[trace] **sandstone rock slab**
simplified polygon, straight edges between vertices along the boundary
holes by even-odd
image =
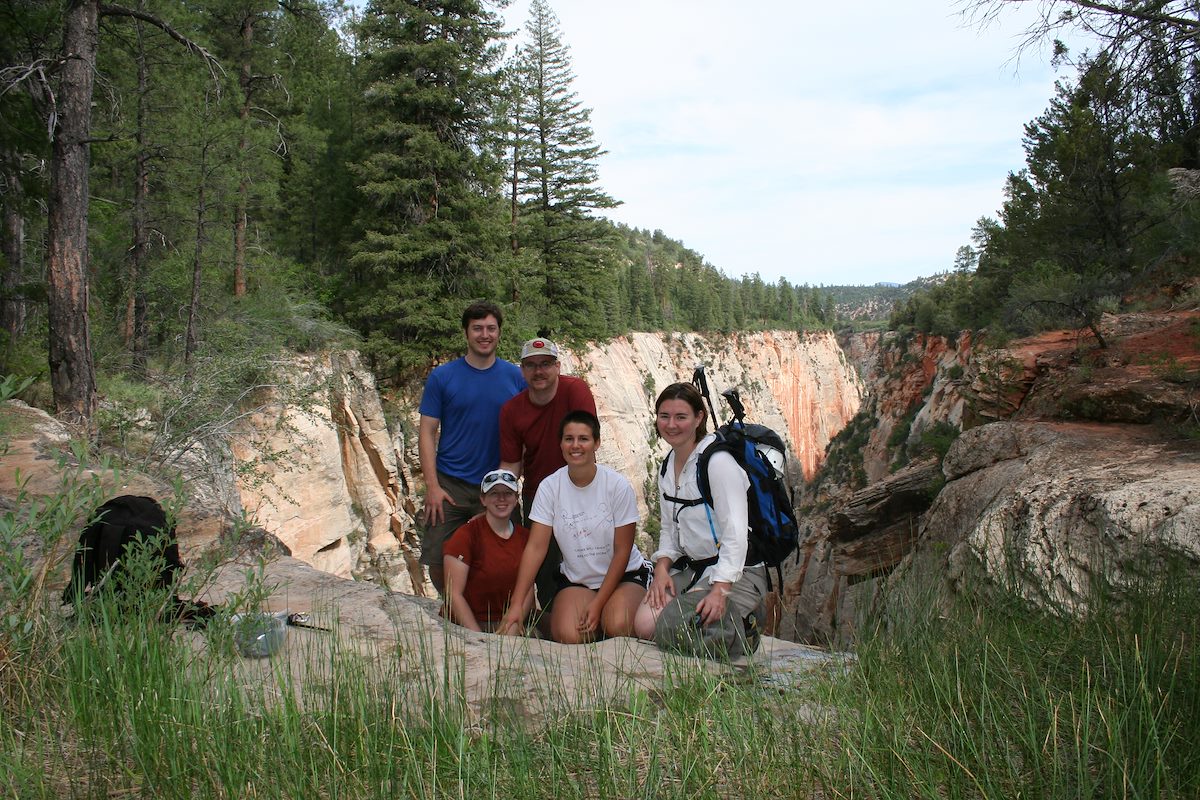
[[[822,650],[766,637],[758,653],[727,665],[663,653],[650,643],[620,638],[577,647],[536,639],[473,632],[441,620],[435,601],[389,591],[371,583],[340,579],[293,558],[276,557],[262,565],[252,558],[223,564],[209,576],[201,599],[218,604],[229,602],[250,582],[260,582],[269,590],[262,610],[309,612],[313,622],[332,631],[290,628],[286,646],[271,662],[246,660],[239,663],[245,685],[281,685],[280,669],[286,670],[289,685],[298,685],[320,673],[333,645],[362,655],[378,664],[380,674],[393,676],[416,704],[429,692],[444,693],[449,701],[464,702],[476,719],[506,708],[536,723],[564,708],[595,707],[625,701],[635,689],[651,690],[692,670],[715,672],[733,670],[778,687],[801,685],[812,670],[845,663],[846,658]],[[196,648],[213,646],[202,631],[190,634]]]
[[[1001,422],[985,426],[960,447],[976,450],[975,462],[987,465],[949,481],[928,513],[919,548],[945,562],[952,587],[982,576],[1012,589],[1033,602],[1067,612],[1084,606],[1097,575],[1118,588],[1176,560],[1200,566],[1200,444],[1189,440],[1163,441],[1154,430],[1139,426]],[[1014,439],[1020,454],[1012,456]]]

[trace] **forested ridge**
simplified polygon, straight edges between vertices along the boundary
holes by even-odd
[[[987,329],[991,342],[1056,327],[1090,328],[1100,346],[1106,345],[1098,325],[1102,314],[1131,308],[1200,306],[1200,287],[1196,282],[1200,241],[1200,63],[1197,59],[1200,21],[1195,4],[1165,0],[1133,0],[1117,3],[1047,0],[1027,35],[1026,44],[1050,42],[1063,75],[1045,111],[1024,127],[1025,167],[1006,178],[1003,203],[997,217],[982,217],[956,256],[954,267],[940,282],[898,304],[889,325],[951,336],[965,329]],[[1071,28],[1090,33],[1092,47],[1073,53],[1058,37]],[[985,22],[1011,4],[1009,0],[979,0],[973,9]]]
[[[948,273],[922,287],[810,287],[726,274],[660,230],[631,229],[603,218],[620,200],[603,190],[599,167],[605,151],[590,127],[590,110],[575,91],[570,54],[549,4],[535,0],[523,30],[505,32],[495,4],[480,0],[372,0],[359,9],[326,0],[135,0],[125,5],[86,0],[0,0],[0,179],[3,219],[0,270],[0,373],[35,378],[25,396],[71,420],[93,421],[102,396],[161,406],[166,395],[228,397],[261,383],[278,348],[308,349],[332,341],[354,343],[386,384],[419,379],[432,364],[460,350],[459,313],[472,299],[494,299],[506,310],[505,354],[541,329],[567,341],[608,338],[633,329],[729,331],[770,328],[811,329],[891,315],[890,325],[946,334],[981,326],[1004,335],[1060,324],[1092,326],[1102,312],[1167,289],[1186,296],[1196,271],[1196,170],[1200,165],[1195,12],[1187,3],[1146,0],[1113,5],[1052,0],[1029,41],[1050,39],[1062,28],[1085,25],[1098,37],[1092,51],[1076,53],[1055,45],[1064,77],[1045,111],[1024,130],[1027,167],[1009,176],[999,218],[983,218]],[[1013,0],[980,1],[974,10],[986,20]]]
[[[574,91],[570,57],[550,6],[535,1],[523,31],[504,31],[494,6],[481,0],[373,0],[358,10],[326,0],[131,0],[131,5],[1,0],[0,17],[4,93],[0,96],[4,230],[0,373],[36,376],[58,412],[87,420],[96,410],[89,360],[93,353],[103,395],[153,375],[254,384],[253,370],[279,345],[302,349],[335,338],[356,342],[385,383],[420,377],[436,361],[462,349],[458,315],[470,300],[491,299],[506,309],[506,348],[545,329],[566,340],[603,339],[637,328],[726,332],[739,329],[828,327],[834,308],[811,287],[728,275],[661,231],[633,230],[602,218],[620,200],[604,193],[597,170],[604,152],[589,126],[590,111]]]

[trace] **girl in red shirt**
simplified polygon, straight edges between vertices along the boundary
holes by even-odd
[[[529,534],[525,527],[513,523],[511,517],[519,499],[517,477],[509,470],[494,470],[485,474],[480,486],[481,499],[485,512],[457,529],[444,545],[443,557],[446,592],[443,616],[474,631],[494,631],[510,606],[520,609],[521,620],[527,617],[533,605],[534,595],[532,589],[522,598],[514,600],[512,596],[518,570]]]

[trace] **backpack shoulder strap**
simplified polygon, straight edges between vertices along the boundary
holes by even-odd
[[[697,483],[702,499],[711,507],[714,501],[709,472],[709,463],[715,454],[721,452],[729,452],[738,461],[738,457],[735,444],[729,441],[721,429],[717,429],[716,434],[717,438],[712,442],[699,454],[697,464]]]
[[[98,573],[97,562],[100,557],[98,552],[104,525],[98,520],[90,523],[82,531],[75,549],[70,578],[62,596],[63,604],[70,603],[76,593],[82,593],[93,583]]]
[[[707,505],[711,505],[713,501],[713,497],[708,472],[708,465],[712,454],[711,451],[715,443],[712,444],[698,455],[696,467],[696,475],[697,485],[701,498]]]

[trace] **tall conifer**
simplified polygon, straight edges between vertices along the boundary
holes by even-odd
[[[360,190],[371,206],[363,211],[364,235],[353,256],[354,279],[346,294],[347,313],[367,336],[368,351],[386,375],[424,367],[433,356],[458,347],[458,318],[465,300],[491,294],[497,259],[504,256],[506,234],[499,191],[502,169],[484,145],[497,95],[500,19],[478,0],[372,0],[360,24],[367,86],[365,100],[365,157],[354,166]]]
[[[566,319],[582,334],[601,335],[608,331],[586,329],[588,319],[599,327],[606,316],[598,312],[601,298],[609,298],[617,278],[603,268],[604,250],[612,244],[612,229],[589,216],[592,210],[615,207],[619,203],[600,188],[596,161],[606,152],[596,143],[590,123],[591,110],[583,106],[572,86],[574,79],[569,50],[562,42],[557,19],[544,0],[533,0],[522,46],[518,50],[514,73],[525,96],[514,132],[514,165],[523,223],[517,226],[519,240],[536,249],[544,283],[544,318],[552,327],[567,327]]]

